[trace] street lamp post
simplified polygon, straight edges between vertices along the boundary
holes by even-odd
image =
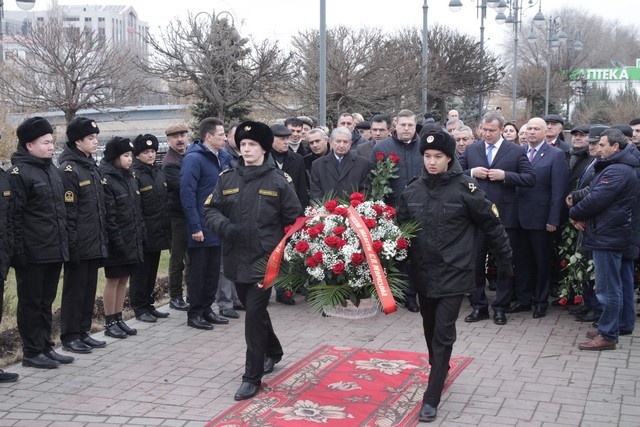
[[[424,0],[423,8],[422,49],[422,89],[421,93],[422,97],[422,113],[428,112],[428,88],[427,84],[428,68],[428,59],[429,55],[428,40],[428,0]]]
[[[0,63],[4,62],[4,27],[5,26],[4,19],[4,0],[0,0]],[[35,5],[35,0],[16,0],[17,6],[22,10],[27,11],[32,9]]]
[[[326,126],[326,86],[327,82],[326,61],[326,49],[327,45],[326,38],[326,0],[320,0],[320,18],[319,41],[319,122],[320,126]]]

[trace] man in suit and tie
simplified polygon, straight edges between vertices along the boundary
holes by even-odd
[[[350,151],[352,143],[352,133],[347,127],[337,127],[331,134],[330,141],[332,150],[330,154],[317,159],[312,164],[310,182],[310,198],[320,200],[326,195],[330,193],[335,197],[348,199],[350,194],[355,191],[366,193],[369,187],[369,178],[370,166],[368,160]]]
[[[564,154],[567,162],[570,156],[571,145],[565,141],[561,137],[563,130],[564,121],[561,115],[555,114],[549,114],[542,117],[546,124],[545,133],[545,142],[549,145],[560,149]]]
[[[496,205],[500,219],[507,233],[512,247],[516,246],[516,232],[518,225],[518,214],[516,200],[516,187],[534,187],[536,180],[535,173],[521,146],[503,139],[501,135],[506,120],[498,113],[489,111],[482,119],[481,128],[484,139],[469,145],[460,157],[459,161],[464,173],[477,179],[479,187],[486,193],[488,199]],[[487,242],[483,233],[479,233],[476,240],[475,290],[471,292],[471,302],[474,310],[465,318],[465,322],[475,322],[489,318],[488,301],[485,291],[485,264],[487,253]],[[511,278],[505,278],[497,281],[496,298],[492,306],[494,313],[494,324],[503,325],[507,322],[505,312],[509,307],[512,293]]]
[[[519,225],[517,232],[517,249],[515,253],[516,281],[516,301],[511,307],[509,312],[531,311],[532,303],[536,306],[532,317],[537,318],[545,317],[547,311],[551,268],[549,255],[552,251],[552,234],[561,226],[561,214],[568,178],[568,169],[563,151],[545,142],[545,132],[547,126],[543,118],[532,118],[527,125],[527,155],[535,171],[536,183],[533,188],[517,188],[517,197]]]

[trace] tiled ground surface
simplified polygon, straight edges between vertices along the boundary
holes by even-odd
[[[74,363],[49,371],[13,366],[5,369],[22,375],[16,384],[0,384],[0,426],[201,426],[234,404],[233,395],[240,382],[244,358],[243,320],[234,320],[227,326],[218,326],[212,331],[201,331],[186,327],[186,313],[171,310],[171,316],[152,324],[130,321],[139,331],[138,335],[121,341],[108,338],[109,345],[88,355],[77,355]],[[507,326],[496,326],[490,321],[468,324],[462,320],[469,311],[465,303],[458,324],[458,337],[453,355],[474,357],[474,361],[463,371],[443,397],[435,425],[450,426],[640,426],[640,340],[636,333],[620,338],[619,349],[600,353],[579,351],[576,346],[583,341],[588,324],[578,323],[562,308],[552,306],[544,319],[533,319],[530,313],[509,314]],[[276,331],[285,348],[285,357],[276,368],[276,373],[322,344],[426,352],[420,317],[401,308],[394,314],[356,321],[316,316],[304,302],[290,307],[271,302],[270,311]]]

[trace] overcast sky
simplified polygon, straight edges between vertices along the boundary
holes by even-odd
[[[100,1],[84,0],[60,0],[58,4],[113,4],[133,6],[138,13],[140,20],[148,22],[152,32],[157,34],[157,29],[176,17],[184,17],[188,11],[195,14],[202,11],[219,13],[225,11],[231,12],[242,35],[253,35],[258,41],[266,38],[280,40],[285,48],[292,36],[300,30],[315,29],[319,27],[319,0],[104,0]],[[423,0],[397,0],[393,1],[373,0],[326,0],[327,22],[328,27],[340,25],[380,27],[387,33],[403,27],[422,27]],[[640,12],[637,0],[538,0],[528,9],[529,0],[519,0],[525,7],[523,18],[524,25],[528,26],[542,1],[542,12],[548,17],[558,9],[566,6],[582,9],[619,23],[636,26],[640,32],[640,26],[637,22]],[[469,34],[479,37],[480,27],[475,0],[462,0],[463,6],[459,12],[453,13],[448,8],[448,0],[428,0],[428,20],[430,24],[437,22],[451,26]],[[494,47],[512,34],[505,25],[498,25],[495,21],[495,11],[489,8],[485,25],[485,35],[488,47]],[[47,9],[51,4],[52,0],[36,0],[36,9]],[[5,9],[18,9],[14,0],[5,0]]]

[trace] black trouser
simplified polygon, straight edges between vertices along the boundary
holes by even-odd
[[[82,260],[74,263],[68,262],[64,264],[64,278],[61,305],[61,342],[66,343],[87,336],[91,329],[93,311],[94,309],[100,260]]]
[[[221,246],[213,247],[201,247],[189,248],[189,253],[191,264],[191,273],[188,285],[189,303],[188,318],[193,318],[204,314],[213,312],[211,307],[214,302],[218,286],[221,264]]]
[[[136,264],[134,271],[130,279],[130,285],[129,294],[131,307],[134,311],[135,315],[138,316],[155,309],[154,304],[154,299],[152,295],[155,287],[156,280],[161,251],[155,251],[151,252],[144,252],[144,262]]]
[[[460,295],[437,298],[428,298],[419,294],[420,312],[423,319],[423,328],[429,354],[429,363],[431,367],[427,387],[423,397],[423,402],[435,408],[439,405],[448,372],[450,368],[449,363],[451,357],[453,345],[456,340],[456,323],[464,296]]]
[[[481,310],[488,310],[488,301],[485,290],[486,286],[486,270],[485,265],[488,249],[488,244],[485,234],[478,230],[476,238],[475,283],[476,287],[470,294],[471,303],[474,309]],[[513,292],[513,278],[508,278],[496,281],[496,297],[492,307],[494,310],[499,309],[505,310],[509,308]],[[516,229],[504,229],[507,233],[512,249],[516,252],[514,248],[516,240]]]
[[[187,231],[185,218],[178,218],[170,217],[171,223],[172,237],[169,264],[169,293],[171,299],[178,299],[183,297],[183,275],[187,284],[189,282],[190,268],[190,262],[187,247]]]
[[[545,309],[548,305],[548,300],[550,281],[550,252],[552,248],[552,234],[544,230],[530,230],[518,229],[517,234],[517,247],[515,261],[516,270],[515,291],[516,301],[522,305],[528,305],[533,304],[540,308]]]
[[[17,317],[18,329],[23,342],[23,354],[26,359],[53,349],[54,343],[51,339],[52,313],[52,304],[55,299],[62,266],[62,262],[39,264],[28,263],[25,267],[15,269],[18,299]]]
[[[245,370],[242,380],[259,386],[263,375],[264,357],[268,356],[279,362],[283,355],[283,349],[274,331],[267,308],[271,294],[271,287],[267,289],[258,288],[256,284],[235,283],[237,293],[240,300],[246,309],[245,318],[245,339],[247,347],[246,353]]]

